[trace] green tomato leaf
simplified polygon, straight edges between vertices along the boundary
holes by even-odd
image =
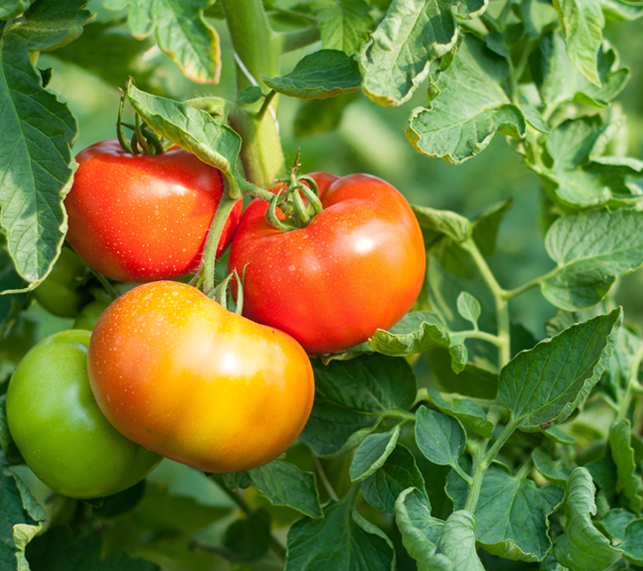
[[[70,0],[62,2],[53,2],[45,0],[36,0],[24,14],[25,20],[17,22],[9,28],[8,33],[19,36],[27,42],[31,51],[49,51],[64,46],[78,38],[83,32],[83,26],[93,20],[95,15],[87,10],[83,10],[89,0]]]
[[[526,121],[520,108],[512,104],[502,86],[508,78],[509,70],[506,59],[490,51],[482,41],[471,35],[466,35],[460,44],[452,63],[445,71],[439,71],[431,79],[429,89],[432,99],[429,109],[417,108],[412,112],[406,127],[406,136],[418,151],[430,157],[439,157],[451,164],[459,164],[473,157],[486,148],[497,131],[517,139],[525,138],[526,131]]]
[[[128,91],[128,98],[133,108],[154,131],[194,154],[202,161],[221,170],[226,177],[236,195],[238,188],[234,170],[241,147],[242,140],[238,133],[225,124],[220,123],[206,111],[194,108],[187,103],[183,103],[145,93],[130,85]]]
[[[391,514],[395,514],[396,501],[401,492],[411,487],[415,488],[422,497],[427,506],[429,501],[425,489],[425,482],[413,455],[408,448],[398,443],[381,467],[371,475],[362,481],[361,488],[364,499],[374,508]]]
[[[426,458],[435,464],[442,465],[451,465],[455,470],[459,457],[463,454],[466,441],[466,434],[460,423],[456,418],[430,410],[423,405],[416,412],[415,437],[418,448]]]
[[[608,364],[606,372],[601,379],[599,385],[600,389],[608,395],[616,402],[620,402],[622,399],[629,383],[636,354],[641,349],[643,342],[639,334],[625,323],[619,332],[619,334],[616,346]]]
[[[601,83],[597,66],[597,55],[602,43],[602,30],[605,24],[600,0],[552,0],[558,12],[567,52],[569,58],[576,68],[579,71],[593,83],[600,87]]]
[[[488,370],[471,363],[467,363],[462,371],[458,373],[454,372],[451,358],[448,351],[441,347],[436,347],[428,351],[425,355],[438,382],[446,391],[475,398],[488,399],[494,399],[498,391],[498,375]]]
[[[297,64],[292,72],[282,77],[270,78],[263,78],[266,85],[277,92],[292,97],[304,99],[325,99],[359,90],[362,80],[357,62],[342,51],[325,49],[306,56]]]
[[[412,369],[404,359],[375,355],[360,357],[346,361],[332,361],[325,366],[319,359],[312,360],[315,379],[315,399],[311,415],[299,438],[319,456],[337,457],[358,446],[376,426],[382,414],[395,409],[407,409],[413,404],[417,391],[417,383]]]
[[[621,209],[614,212],[596,210],[560,218],[551,226],[546,236],[545,243],[549,256],[558,264],[557,270],[552,276],[541,283],[542,294],[552,303],[558,307],[569,310],[581,309],[595,305],[605,296],[617,277],[635,270],[643,265],[643,213],[637,210]]]
[[[219,38],[215,29],[206,22],[203,11],[210,6],[212,0],[192,0],[188,2],[181,0],[118,0],[104,3],[106,8],[116,10],[122,9],[126,3],[131,7],[128,19],[128,23],[133,35],[138,39],[144,39],[155,30],[158,45],[162,52],[175,62],[183,74],[193,82],[203,84],[215,84],[219,82],[221,67]]]
[[[481,253],[485,257],[491,257],[495,252],[497,236],[499,227],[509,210],[513,204],[513,199],[509,199],[491,206],[484,210],[480,216],[474,221],[472,236]]]
[[[458,297],[457,302],[457,307],[458,311],[462,317],[471,322],[474,327],[477,327],[477,322],[481,313],[481,307],[479,301],[474,296],[464,290]]]
[[[294,125],[294,131],[297,138],[305,138],[315,134],[328,132],[337,128],[340,124],[345,108],[353,101],[357,98],[358,93],[352,93],[326,99],[315,99],[303,101],[296,115]]]
[[[626,499],[627,505],[633,513],[639,514],[643,508],[643,482],[637,471],[637,465],[633,448],[630,442],[632,429],[628,419],[623,419],[610,426],[608,441],[612,458],[616,467],[618,477],[617,490]]]
[[[255,561],[264,556],[270,548],[272,540],[271,531],[271,522],[270,515],[265,509],[261,508],[248,514],[245,518],[234,521],[227,529],[223,541],[223,545],[239,556],[246,560]]]
[[[6,234],[8,250],[19,275],[34,286],[47,275],[59,253],[67,227],[67,220],[62,201],[71,186],[74,161],[70,148],[77,134],[77,123],[67,106],[55,93],[42,87],[40,75],[29,59],[28,43],[14,34],[6,34],[0,41],[0,100],[7,103],[0,108],[0,122],[4,131],[0,143],[0,222]]]
[[[112,86],[119,87],[125,85],[130,75],[136,77],[137,85],[143,90],[157,94],[162,94],[164,89],[159,78],[155,76],[154,72],[156,68],[155,64],[144,59],[144,54],[155,44],[151,39],[137,40],[126,30],[111,23],[104,23],[98,22],[85,25],[85,33],[71,45],[56,49],[52,55],[58,59],[73,64],[96,74]],[[100,58],[95,57],[97,53],[101,54]]]
[[[489,0],[460,0],[455,3],[453,10],[458,17],[466,19],[472,19],[481,16],[486,10],[489,4]]]
[[[551,108],[556,108],[563,102],[568,101],[599,108],[607,106],[625,87],[631,74],[627,68],[619,66],[619,60],[615,49],[605,43],[601,44],[597,57],[600,86],[597,86],[576,70],[566,53],[564,40],[558,31],[547,33],[529,58],[531,72],[544,104]]]
[[[459,243],[466,241],[472,234],[473,229],[470,221],[466,218],[454,212],[446,210],[438,210],[426,207],[412,205],[412,209],[423,232],[426,247],[428,248],[437,240],[443,236],[447,236]]]
[[[387,107],[398,106],[409,100],[419,85],[427,78],[431,62],[445,55],[454,48],[458,35],[458,27],[451,10],[454,2],[450,0],[394,0],[385,17],[360,52],[359,61],[364,79],[363,90],[370,99],[379,104]]]
[[[253,486],[267,498],[275,506],[288,506],[312,518],[319,518],[323,515],[319,499],[315,475],[308,472],[304,472],[290,463],[277,459],[264,466],[247,472]]]
[[[349,472],[352,481],[360,481],[370,476],[383,465],[395,448],[400,434],[400,426],[398,425],[391,430],[383,433],[372,434],[365,438],[355,451]]]
[[[324,508],[324,517],[320,519],[303,518],[294,523],[289,530],[287,540],[288,556],[285,571],[293,571],[303,569],[350,569],[356,571],[388,570],[393,571],[395,559],[393,545],[383,532],[363,518],[345,499],[338,503],[331,500]]]
[[[0,0],[0,21],[13,19],[25,12],[30,7],[30,0]]]
[[[371,8],[365,0],[329,0],[328,7],[319,12],[317,16],[322,39],[322,45],[324,49],[341,50],[350,55],[357,53],[366,41],[375,24],[370,14]]]
[[[598,531],[592,521],[592,516],[596,515],[595,488],[588,470],[583,467],[576,467],[572,473],[567,486],[563,507],[566,517],[564,529],[565,533],[557,537],[554,548],[554,554],[557,561],[575,571],[603,571],[618,561],[621,557],[621,552],[611,546],[609,540]]]
[[[0,456],[0,512],[3,516],[0,520],[0,560],[7,569],[29,570],[29,565],[25,557],[25,549],[27,545],[41,529],[46,516],[45,512],[33,497],[26,486],[18,476],[10,472],[3,466],[4,460]]]
[[[571,473],[571,470],[567,469],[564,464],[564,459],[560,459],[556,461],[552,460],[548,452],[539,447],[533,450],[532,457],[535,467],[542,476],[554,484],[565,486]]]
[[[459,395],[452,395],[444,396],[434,387],[428,388],[428,395],[435,406],[443,413],[457,418],[464,427],[468,428],[480,436],[487,438],[491,438],[493,428],[494,424],[487,419],[484,409],[475,401]]]
[[[553,161],[548,166],[529,164],[530,168],[539,174],[545,190],[550,198],[567,210],[575,210],[603,205],[615,208],[638,202],[641,196],[641,189],[629,181],[630,175],[640,176],[638,171],[639,161],[625,158],[597,156],[613,133],[614,125],[604,124],[600,114],[566,121],[555,128],[546,141],[546,148]]]
[[[251,86],[244,89],[238,93],[237,98],[237,102],[241,104],[251,104],[256,102],[260,100],[263,95],[260,86]]]
[[[616,508],[608,510],[608,512],[599,523],[600,525],[613,540],[622,541],[625,536],[627,526],[636,519],[636,516],[629,511],[622,508]]]
[[[564,497],[564,488],[557,486],[548,486],[537,488],[534,481],[514,476],[500,466],[492,465],[485,473],[478,503],[474,514],[478,523],[476,530],[476,540],[489,552],[505,559],[528,561],[542,561],[553,545],[549,537],[549,516],[557,509]],[[454,509],[462,509],[467,501],[468,485],[452,472],[447,479],[447,492],[454,502]]]
[[[631,21],[640,18],[643,14],[643,3],[630,0],[601,0],[601,4],[605,18],[609,20],[618,21]]]
[[[623,541],[618,546],[624,553],[624,557],[630,562],[636,565],[643,565],[643,519],[636,519],[628,524],[625,530]]]
[[[443,527],[438,546],[439,551],[452,563],[453,570],[484,571],[484,568],[477,554],[476,549],[475,531],[477,524],[476,519],[472,514],[465,510],[456,510],[447,519]]]
[[[534,107],[530,105],[520,105],[520,109],[529,125],[538,131],[542,133],[549,133],[549,129],[543,117],[538,110]]]
[[[402,319],[388,331],[378,329],[374,335],[368,342],[368,346],[378,353],[391,356],[407,356],[426,351],[436,346],[441,346],[454,350],[450,351],[453,370],[460,373],[467,361],[466,350],[463,352],[454,348],[449,332],[442,318],[436,313],[425,311],[407,313]],[[455,345],[462,348],[463,346]]]
[[[33,540],[28,546],[27,555],[32,571],[68,571],[72,569],[90,569],[94,571],[160,571],[160,567],[150,561],[135,559],[123,552],[111,552],[103,558],[101,554],[101,547],[102,539],[100,534],[85,534],[73,539],[71,530],[63,526],[56,526]]]
[[[603,373],[615,344],[622,319],[622,309],[618,308],[611,312],[570,327],[557,336],[539,343],[534,349],[521,352],[501,370],[499,384],[501,400],[511,411],[511,422],[523,431],[532,432],[563,422],[586,398]]]
[[[395,503],[395,514],[396,522],[402,536],[402,543],[412,557],[418,562],[419,570],[431,569],[431,561],[435,555],[444,524],[444,522],[430,515],[431,505],[425,494],[413,487],[409,487],[400,493]]]

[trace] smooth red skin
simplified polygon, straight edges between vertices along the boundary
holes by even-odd
[[[302,229],[283,232],[272,227],[265,218],[267,202],[255,199],[245,211],[232,243],[229,268],[241,273],[245,267],[243,315],[254,321],[275,327],[293,336],[309,354],[316,355],[343,351],[369,339],[378,328],[386,329],[398,322],[412,306],[422,287],[426,266],[426,257],[422,235],[414,214],[404,197],[393,187],[381,179],[365,174],[354,174],[332,181],[324,174],[313,173],[319,185],[324,210]]]
[[[89,266],[110,278],[125,282],[140,282],[181,277],[197,270],[208,230],[224,189],[223,177],[220,171],[202,162],[195,156],[177,147],[157,156],[135,155],[124,152],[115,139],[92,144],[75,157],[79,165],[72,188],[65,200],[69,221],[68,240],[76,252]],[[242,205],[240,200],[228,219],[218,246],[217,256],[227,247],[240,218]]]
[[[256,468],[278,457],[294,442],[308,419],[314,399],[314,379],[310,361],[304,350],[294,339],[278,330],[260,325],[228,311],[193,287],[177,282],[159,281],[142,285],[126,293],[109,306],[97,322],[90,341],[88,356],[89,379],[98,405],[111,424],[126,437],[159,454],[207,472],[223,473]]]

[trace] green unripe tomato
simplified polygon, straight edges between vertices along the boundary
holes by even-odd
[[[83,300],[83,293],[77,289],[85,276],[86,266],[75,253],[64,247],[60,255],[48,277],[34,290],[34,297],[48,312],[60,317],[75,317]]]
[[[40,479],[56,493],[75,498],[92,498],[114,494],[132,486],[145,477],[160,461],[161,457],[127,439],[112,427],[101,412],[93,396],[87,373],[87,349],[91,335],[90,331],[68,330],[48,337],[32,348],[18,365],[9,384],[6,405],[7,421],[11,435],[27,464]]]
[[[95,300],[84,306],[78,315],[73,325],[73,329],[79,329],[91,331],[93,330],[99,318],[109,305],[109,303],[101,300]]]

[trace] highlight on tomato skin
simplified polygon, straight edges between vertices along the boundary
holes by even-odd
[[[200,161],[197,157],[176,146],[159,155],[135,155],[124,152],[117,140],[106,140],[91,145],[79,153],[76,159],[79,165],[72,187],[64,202],[69,218],[68,240],[78,255],[92,268],[112,279],[134,283],[179,278],[197,270],[209,228],[224,191],[223,174],[218,170]],[[240,200],[235,206],[224,228],[217,250],[217,257],[227,246],[240,219],[242,204]]]
[[[407,201],[397,189],[379,178],[365,174],[354,174],[340,178],[326,173],[313,173],[312,177],[318,182],[323,210],[305,227],[284,232],[273,227],[266,219],[267,203],[256,198],[246,209],[233,239],[230,256],[230,271],[244,272],[244,315],[256,322],[275,327],[291,335],[312,355],[341,352],[369,339],[378,328],[387,329],[401,319],[413,305],[423,285],[426,268],[426,255],[420,227]]]
[[[88,355],[88,368],[91,385],[98,404],[113,426],[128,438],[166,457],[207,472],[224,473],[256,468],[277,458],[294,442],[308,419],[314,399],[314,379],[310,361],[304,350],[294,339],[277,329],[260,325],[227,310],[192,286],[170,281],[159,281],[138,286],[117,299],[100,317],[92,334]]]

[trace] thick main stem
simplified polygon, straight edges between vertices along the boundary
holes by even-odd
[[[229,31],[238,60],[237,77],[238,91],[255,84],[266,90],[262,77],[274,77],[280,75],[280,59],[282,51],[282,40],[271,29],[261,0],[221,0],[224,10]],[[285,171],[283,153],[280,142],[276,117],[276,97],[269,105],[265,113],[258,117],[244,111],[232,112],[229,117],[232,127],[242,136],[243,142],[241,157],[246,177],[253,183],[266,188]],[[253,111],[259,111],[260,103]]]

